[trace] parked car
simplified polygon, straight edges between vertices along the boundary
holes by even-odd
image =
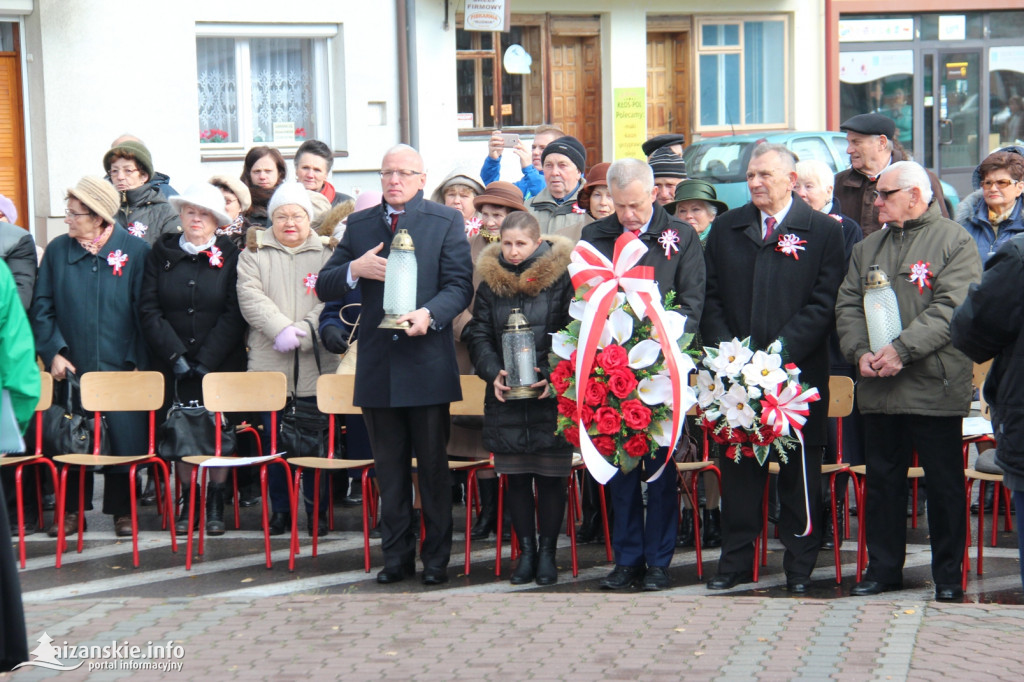
[[[685,149],[684,154],[688,177],[706,180],[715,185],[718,198],[733,209],[750,201],[750,194],[746,184],[745,173],[753,148],[762,141],[787,145],[801,160],[815,159],[826,162],[836,173],[849,167],[849,158],[846,152],[847,144],[845,133],[828,131],[802,132],[785,131],[773,133],[748,134],[708,138],[695,142]],[[951,216],[959,201],[958,194],[953,186],[943,181],[942,186]]]

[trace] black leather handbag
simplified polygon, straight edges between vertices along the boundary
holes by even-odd
[[[63,404],[54,404],[45,411],[43,418],[43,453],[49,456],[68,454],[93,454],[95,420],[93,416],[84,412],[80,407],[80,382],[73,372],[68,370],[63,388],[64,396]],[[108,424],[102,416],[100,454],[111,455]],[[76,393],[79,399],[75,400]]]
[[[214,455],[216,451],[216,414],[209,411],[196,401],[191,401],[187,404],[182,403],[178,394],[178,382],[175,378],[174,400],[158,433],[157,451],[164,459],[175,461],[185,456],[198,455]],[[236,433],[222,413],[221,418],[221,454],[230,455],[236,451],[237,441]]]
[[[278,450],[285,453],[285,458],[298,457],[326,457],[328,449],[329,416],[320,412],[315,402],[297,400],[297,387],[299,375],[299,350],[296,348],[294,363],[294,389],[286,404],[278,424]],[[318,375],[322,373],[318,343],[315,330],[307,320],[311,333],[311,337]]]

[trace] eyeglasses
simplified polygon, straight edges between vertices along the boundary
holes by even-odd
[[[82,217],[92,215],[91,213],[78,213],[74,212],[69,208],[64,211],[64,215],[69,218],[74,217]]]
[[[986,180],[981,182],[982,188],[986,189],[997,188],[1001,190],[1006,188],[1013,184],[1016,184],[1023,181],[1006,179],[992,180]]]
[[[379,174],[381,178],[386,180],[391,178],[393,176],[398,176],[400,180],[407,180],[415,176],[423,175],[423,172],[411,170],[380,170]]]
[[[891,196],[897,192],[906,190],[911,188],[904,187],[888,190],[878,190],[874,191],[872,195],[873,201],[877,201],[880,197],[883,201],[883,202],[888,201]]]
[[[138,168],[117,168],[111,167],[109,173],[110,177],[128,177],[138,173]]]

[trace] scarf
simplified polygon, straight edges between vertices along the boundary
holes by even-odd
[[[192,255],[197,255],[201,252],[210,249],[216,241],[216,235],[212,236],[207,242],[200,246],[196,246],[192,242],[188,241],[183,234],[179,239],[179,247],[186,253]]]
[[[231,223],[217,229],[215,233],[217,235],[225,235],[244,234],[244,216],[240,213]]]
[[[109,239],[112,233],[114,226],[111,224],[101,231],[98,236],[91,240],[76,238],[76,241],[87,251],[92,255],[96,255]]]
[[[999,228],[1003,222],[1007,221],[1016,205],[1015,201],[1003,212],[997,212],[990,208],[988,210],[988,215],[990,224],[994,232],[998,233]]]
[[[325,181],[320,191],[328,200],[330,202],[333,204],[336,196],[336,191],[332,184],[326,181]]]

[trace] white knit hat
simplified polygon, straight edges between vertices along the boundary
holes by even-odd
[[[283,182],[274,193],[268,205],[267,214],[272,220],[274,214],[277,209],[283,206],[293,204],[297,205],[305,211],[311,222],[314,216],[313,207],[306,189],[303,185],[297,182]]]

